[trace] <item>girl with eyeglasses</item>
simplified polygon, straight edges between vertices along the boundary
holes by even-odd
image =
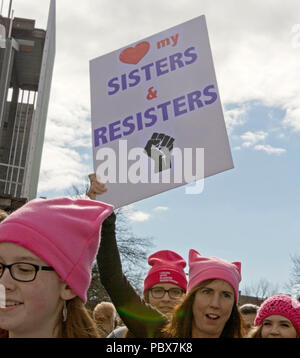
[[[67,198],[58,198],[54,199],[36,199],[29,202],[6,218],[0,225],[0,289],[0,329],[5,330],[6,337],[13,338],[85,338],[100,337],[95,323],[84,306],[87,298],[87,290],[90,284],[92,264],[97,252],[99,244],[99,232],[103,221],[113,210],[112,206],[102,203],[89,200],[74,200]]]
[[[143,297],[144,301],[154,307],[169,318],[172,316],[175,307],[181,302],[185,295],[187,283],[186,274],[185,276],[184,268],[186,264],[185,260],[178,254],[170,250],[161,250],[149,256],[148,262],[151,267],[144,281]],[[107,338],[132,338],[135,336],[125,327],[120,327],[113,331]],[[100,261],[98,264],[101,265]]]

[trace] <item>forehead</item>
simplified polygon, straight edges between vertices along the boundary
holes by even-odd
[[[291,324],[292,324],[290,320],[287,318],[283,316],[279,315],[271,315],[264,319],[264,323],[266,321],[270,321],[274,323],[277,322],[287,322]]]
[[[13,243],[7,242],[1,242],[0,245],[0,258],[3,263],[24,260],[31,260],[31,261],[39,263],[44,264],[44,261],[27,249],[19,245]]]
[[[226,291],[234,293],[234,291],[231,285],[227,282],[223,280],[217,279],[209,283],[204,285],[204,287],[210,288],[215,290]]]
[[[159,283],[154,285],[150,288],[154,288],[158,287],[166,289],[175,288],[182,288],[174,284],[170,283]]]

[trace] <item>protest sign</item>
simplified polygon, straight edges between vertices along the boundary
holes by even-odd
[[[107,185],[108,191],[97,198],[120,207],[171,189],[218,173],[233,168],[233,164],[213,63],[205,17],[201,16],[108,54],[90,60],[91,105],[94,168],[98,178]]]

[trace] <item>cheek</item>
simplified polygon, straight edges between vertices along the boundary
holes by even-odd
[[[159,304],[160,300],[158,299],[153,298],[150,294],[149,296],[149,300],[148,298],[149,303],[153,306],[157,306]]]
[[[58,282],[48,279],[46,282],[41,280],[35,280],[30,287],[26,287],[26,292],[24,292],[24,298],[25,304],[28,309],[37,311],[38,310],[44,310],[48,308],[53,305],[57,305],[59,298],[59,289]]]
[[[266,338],[268,335],[270,330],[269,326],[263,326],[261,330],[261,334],[262,338]]]
[[[225,310],[226,315],[227,313],[228,318],[229,318],[232,312],[233,308],[233,304],[231,303],[229,304],[227,304]]]
[[[297,338],[297,334],[296,330],[292,327],[286,331],[286,338]]]

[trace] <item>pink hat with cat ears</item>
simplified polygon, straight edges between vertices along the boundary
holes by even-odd
[[[223,259],[215,257],[209,257],[209,258],[201,256],[195,249],[191,249],[189,253],[189,280],[188,284],[187,291],[188,292],[192,290],[199,284],[204,281],[211,279],[218,279],[223,280],[227,282],[233,287],[235,295],[236,303],[238,303],[239,295],[239,284],[241,280],[241,262],[235,262],[231,263]]]
[[[21,246],[29,250],[40,258],[53,268],[63,281],[67,283],[77,295],[81,298],[84,303],[87,301],[87,292],[91,279],[91,275],[93,263],[97,254],[100,241],[101,224],[113,211],[114,207],[108,204],[91,200],[63,198],[43,199],[36,199],[32,200],[8,216],[0,225],[0,242],[10,242]]]

